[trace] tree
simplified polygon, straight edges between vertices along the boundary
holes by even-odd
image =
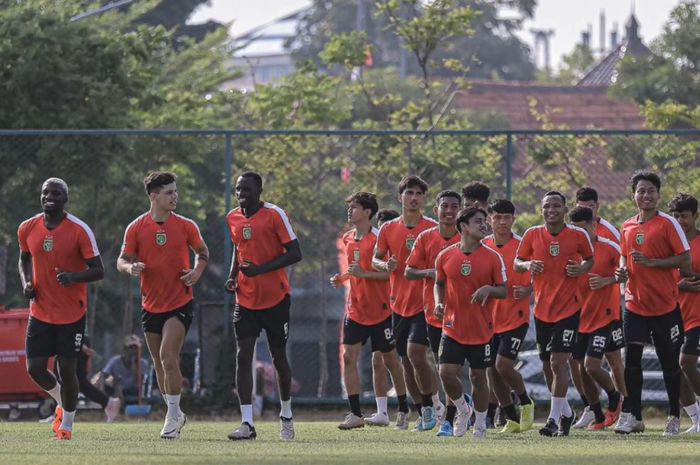
[[[388,66],[403,69],[409,74],[420,75],[421,71],[418,63],[409,61],[401,50],[403,46],[400,37],[389,30],[390,18],[379,10],[397,7],[396,15],[408,23],[433,3],[439,3],[432,9],[437,10],[442,2],[398,1],[385,1],[375,4],[367,0],[342,0],[331,2],[315,0],[312,6],[302,18],[297,35],[288,45],[292,50],[294,58],[299,61],[313,60],[319,66],[325,65],[318,56],[333,36],[349,33],[357,29],[359,13],[363,19],[359,21],[373,50],[372,56],[375,67],[383,68]],[[456,35],[437,50],[435,56],[437,62],[453,59],[459,61],[469,68],[467,76],[473,78],[515,80],[526,80],[534,78],[535,68],[529,57],[529,48],[516,37],[515,32],[520,26],[522,18],[532,17],[536,0],[492,0],[488,1],[458,0],[450,3],[454,9],[469,8],[478,15],[478,20],[470,23],[475,33]],[[462,73],[445,68],[434,68],[434,76],[453,77]],[[505,8],[513,8],[521,17],[512,19],[502,18],[499,13]]]
[[[651,49],[653,54],[645,56],[629,56],[624,58],[620,65],[617,83],[611,89],[614,95],[632,99],[641,104],[650,101],[659,104],[669,101],[694,107],[700,105],[700,82],[697,78],[700,67],[700,4],[696,1],[687,0],[673,9],[660,37],[652,43]]]

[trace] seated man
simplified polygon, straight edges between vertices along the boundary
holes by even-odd
[[[135,399],[139,398],[139,388],[144,384],[137,379],[142,380],[150,368],[148,362],[143,358],[140,359],[140,367],[138,367],[136,362],[140,355],[142,344],[141,338],[135,335],[131,335],[124,338],[123,350],[122,354],[113,356],[101,371],[104,378],[105,390],[109,395]]]

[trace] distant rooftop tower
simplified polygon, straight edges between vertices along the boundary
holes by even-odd
[[[542,68],[549,72],[551,71],[550,37],[554,35],[554,30],[550,29],[530,29],[530,31],[533,35],[534,39],[534,60],[537,67]]]

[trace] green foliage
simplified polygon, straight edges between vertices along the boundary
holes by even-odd
[[[625,57],[619,66],[619,76],[616,84],[611,90],[614,95],[633,99],[642,105],[648,100],[658,104],[670,101],[694,107],[700,105],[700,82],[697,78],[700,61],[700,2],[685,0],[672,11],[660,37],[651,46],[653,54],[641,57],[629,56]]]

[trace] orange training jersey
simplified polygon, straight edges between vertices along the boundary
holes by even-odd
[[[350,286],[347,296],[346,305],[348,316],[352,321],[368,326],[375,325],[384,321],[392,315],[389,304],[389,281],[361,278],[350,276],[348,282]],[[378,232],[377,228],[373,228],[359,241],[355,239],[355,230],[349,231],[343,235],[344,254],[348,266],[353,263],[358,263],[362,270],[372,272],[376,271],[372,268],[372,257],[377,238]]]
[[[494,235],[487,236],[482,242],[486,245],[500,254],[505,264],[508,287],[508,295],[506,299],[494,300],[493,307],[494,331],[498,334],[515,329],[525,324],[529,324],[530,312],[530,298],[528,297],[516,300],[513,295],[513,286],[526,286],[530,285],[531,277],[529,272],[523,273],[515,272],[513,266],[517,250],[522,239],[518,234],[512,234],[510,240],[501,246],[497,246]]]
[[[87,283],[71,283],[69,287],[64,287],[58,282],[56,277],[58,270],[66,272],[80,272],[87,269],[86,261],[100,255],[94,234],[87,224],[76,217],[68,213],[55,229],[49,230],[45,225],[43,212],[21,223],[18,230],[20,252],[32,254],[32,282],[37,297],[30,302],[30,316],[46,323],[57,324],[72,324],[83,318],[87,309]]]
[[[609,285],[597,290],[591,289],[588,280],[591,274],[596,274],[605,278],[613,276],[615,271],[619,264],[620,247],[617,243],[602,236],[598,236],[594,245],[594,264],[592,268],[581,282],[581,292],[583,303],[578,331],[588,334],[606,326],[614,321],[620,320],[621,314],[620,289],[618,284]]]
[[[684,327],[684,331],[688,331],[695,328],[700,327],[700,293],[688,292],[679,291],[679,299]],[[700,273],[700,233],[689,243],[692,263],[693,272]],[[678,270],[674,270],[677,282],[682,278]]]
[[[517,252],[517,257],[523,260],[540,260],[544,262],[544,271],[532,279],[536,304],[534,308],[535,318],[547,323],[555,323],[573,315],[581,309],[581,298],[579,288],[580,278],[572,278],[567,276],[566,269],[569,259],[580,263],[581,258],[586,259],[593,257],[593,249],[587,233],[582,229],[572,225],[566,225],[562,231],[556,235],[552,235],[543,224],[526,230]]]
[[[434,220],[423,217],[416,226],[410,228],[405,225],[401,216],[383,224],[379,232],[376,249],[387,252],[388,256],[395,256],[398,262],[398,268],[390,274],[390,301],[393,312],[404,317],[411,317],[423,311],[422,287],[423,283],[417,280],[407,280],[404,276],[407,259],[419,234],[424,231],[433,227],[437,224]]]
[[[673,269],[669,268],[651,268],[636,264],[630,255],[632,251],[641,251],[648,259],[665,258],[681,254],[689,250],[689,246],[684,233],[679,224],[672,216],[662,212],[658,212],[655,216],[644,223],[640,223],[637,216],[630,218],[622,226],[621,255],[627,258],[626,262],[629,275],[625,295],[626,308],[633,313],[643,316],[659,316],[669,313],[675,309],[678,304],[679,292]]]
[[[172,213],[164,223],[155,222],[147,211],[130,223],[126,229],[121,253],[136,256],[138,261],[143,262],[145,266],[140,278],[143,309],[151,313],[163,313],[175,310],[185,305],[193,299],[193,290],[182,282],[183,270],[191,269],[190,248],[197,249],[204,243],[198,227],[194,221],[178,214]]]
[[[474,345],[485,344],[492,339],[494,332],[492,317],[492,311],[493,302],[490,296],[484,306],[471,302],[472,296],[476,290],[485,285],[503,285],[506,280],[505,266],[501,257],[498,253],[483,244],[470,254],[465,254],[458,243],[440,252],[436,260],[437,280],[445,283],[445,306],[443,322],[443,333],[458,342],[465,345]]]
[[[610,240],[618,244],[620,243],[621,237],[620,231],[614,226],[606,220],[602,218],[598,218],[596,224],[596,230],[595,232],[596,236],[600,236]]]
[[[460,242],[460,236],[457,232],[451,239],[446,239],[441,236],[438,225],[425,231],[418,235],[416,241],[407,261],[407,266],[421,270],[430,269],[435,267],[435,260],[440,252],[446,248],[452,245]],[[436,318],[433,313],[435,305],[434,300],[434,279],[426,277],[423,281],[423,306],[426,316],[427,323],[432,326],[438,328],[442,328],[442,321]]]
[[[287,252],[284,245],[297,239],[287,215],[281,208],[271,203],[264,202],[263,206],[251,217],[247,218],[240,207],[230,211],[226,217],[239,266],[247,262],[259,265],[269,262]],[[287,272],[283,267],[276,270],[253,277],[246,277],[240,270],[238,276],[237,303],[244,308],[252,310],[259,310],[270,309],[282,301],[291,291]]]

